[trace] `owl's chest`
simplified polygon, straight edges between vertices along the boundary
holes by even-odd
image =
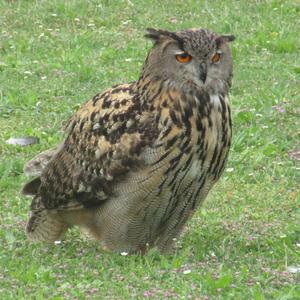
[[[209,177],[210,175],[215,180],[219,178],[223,170],[228,154],[231,142],[231,120],[228,99],[217,95],[212,95],[205,111],[200,112],[198,116],[192,121],[192,132],[191,139],[192,151],[191,149],[192,157],[188,175],[191,178],[200,178],[204,174]]]

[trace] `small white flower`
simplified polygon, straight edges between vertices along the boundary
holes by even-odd
[[[281,235],[280,238],[286,238],[286,235]]]
[[[300,247],[300,243],[296,243],[296,245],[299,249]]]
[[[189,269],[185,270],[183,272],[184,275],[192,273],[191,272],[191,270]]]
[[[56,17],[58,15],[54,13],[50,15],[54,16],[52,17]]]
[[[123,21],[122,24],[125,25],[126,25],[130,22],[132,21],[130,20],[125,20],[127,21]]]
[[[44,80],[48,78],[46,76],[42,76],[41,79],[42,80]]]
[[[227,168],[226,171],[227,172],[229,173],[234,171],[234,168]]]
[[[62,243],[60,242],[62,241],[58,240],[53,242],[55,243],[53,244],[58,245]]]
[[[133,60],[130,58],[126,58],[125,61],[127,62],[131,62]]]
[[[123,256],[127,256],[129,254],[126,252],[121,252],[120,254]]]

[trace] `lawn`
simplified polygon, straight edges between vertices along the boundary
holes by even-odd
[[[148,1],[144,0],[102,1],[8,1],[0,0],[0,280],[0,299],[256,299],[300,299],[300,59],[300,1],[178,1]],[[235,69],[231,95],[234,132],[233,146],[225,173],[202,207],[188,224],[173,255],[162,256],[155,248],[146,256],[125,256],[105,252],[93,241],[85,239],[76,229],[69,232],[61,244],[50,246],[29,243],[24,232],[30,200],[20,194],[20,188],[28,179],[23,173],[23,164],[37,153],[55,145],[63,138],[62,126],[67,119],[85,101],[101,90],[112,85],[137,79],[147,52],[152,44],[142,37],[147,27],[175,30],[192,27],[206,27],[217,32],[235,34],[236,40],[232,45]],[[7,145],[6,139],[22,136],[39,137],[40,143],[26,147]]]

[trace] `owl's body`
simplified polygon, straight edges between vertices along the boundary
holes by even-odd
[[[228,95],[232,73],[231,57],[227,43],[232,37],[222,37],[205,30],[188,30],[175,33],[164,31],[149,30],[148,36],[156,42],[146,61],[139,80],[130,84],[119,85],[97,95],[83,106],[70,120],[67,127],[67,137],[63,144],[54,152],[39,176],[24,187],[24,193],[35,195],[31,207],[31,216],[27,226],[27,235],[34,240],[53,242],[68,228],[77,224],[96,238],[109,250],[130,252],[143,251],[148,247],[157,246],[162,250],[168,249],[185,224],[203,200],[224,169],[231,141],[231,121]],[[216,52],[221,56],[215,64],[225,62],[223,69],[210,71],[208,64]],[[181,62],[177,54],[183,52],[191,55],[193,64],[200,63],[199,70],[188,61]],[[172,58],[179,69],[168,70],[166,63],[170,63]]]

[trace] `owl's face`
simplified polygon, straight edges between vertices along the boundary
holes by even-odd
[[[214,33],[204,29],[192,29],[175,32],[171,32],[159,30],[148,29],[149,33],[145,36],[155,41],[155,44],[149,55],[146,65],[152,75],[164,80],[168,80],[173,84],[180,87],[195,85],[200,87],[213,85],[216,82],[226,82],[230,85],[232,74],[232,63],[231,52],[228,46],[228,42],[235,40],[233,36],[220,36]]]

